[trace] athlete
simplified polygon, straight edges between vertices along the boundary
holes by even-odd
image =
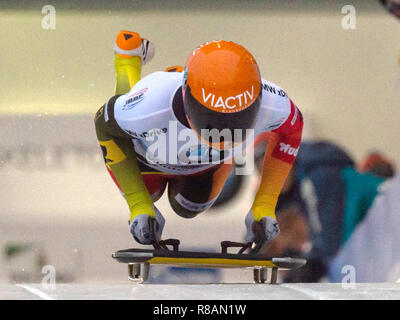
[[[125,198],[130,210],[130,231],[136,241],[142,244],[153,244],[160,240],[165,221],[161,213],[154,204],[162,195],[167,185],[170,204],[176,213],[185,218],[192,218],[212,206],[222,189],[232,167],[232,159],[238,150],[242,150],[253,143],[256,138],[268,134],[268,143],[265,153],[261,184],[245,220],[247,242],[272,241],[280,232],[276,221],[275,208],[281,188],[293,164],[300,144],[303,124],[302,114],[283,90],[275,84],[261,78],[258,66],[253,56],[243,47],[236,43],[221,40],[208,42],[198,47],[189,55],[184,68],[177,66],[153,73],[140,80],[141,67],[151,60],[154,55],[154,45],[135,32],[121,31],[118,35],[114,46],[116,78],[115,95],[100,108],[95,117],[96,134],[103,153],[107,170]]]

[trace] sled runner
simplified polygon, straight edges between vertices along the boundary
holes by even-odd
[[[119,262],[128,264],[129,279],[138,282],[145,282],[149,275],[150,265],[162,265],[189,268],[253,268],[254,272],[254,283],[265,283],[267,276],[267,270],[271,269],[270,283],[276,285],[278,269],[294,269],[299,268],[306,263],[306,259],[285,257],[272,257],[256,253],[260,249],[252,243],[242,243],[227,241],[221,242],[221,253],[200,252],[192,251],[179,251],[179,240],[175,239],[161,240],[155,245],[155,249],[139,249],[137,248],[122,250],[113,253],[112,257]],[[228,253],[228,248],[238,247],[241,248],[238,253]],[[166,246],[171,246],[172,251]],[[251,252],[245,254],[246,250]]]

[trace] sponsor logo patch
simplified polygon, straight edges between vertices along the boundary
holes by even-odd
[[[244,109],[250,105],[254,100],[254,86],[251,86],[251,88],[234,96],[230,96],[226,97],[218,96],[211,92],[207,92],[206,89],[202,88],[202,100],[203,104],[210,108],[223,113],[237,112]]]
[[[299,147],[293,147],[293,143],[289,143],[281,142],[280,143],[276,145],[274,150],[272,154],[272,156],[281,160],[288,163],[293,163],[298,153]]]
[[[122,108],[122,110],[129,110],[136,106],[139,103],[144,99],[144,94],[147,92],[148,88],[143,88],[145,89],[142,89],[129,96],[127,100],[126,99],[125,104]]]
[[[263,90],[268,92],[271,93],[276,94],[282,97],[286,97],[287,95],[285,91],[281,89],[279,89],[273,86],[271,86],[267,84],[263,83],[262,86]]]
[[[145,138],[158,136],[164,134],[166,134],[168,130],[167,128],[153,128],[151,130],[139,133],[133,131],[128,129],[125,129],[126,132],[130,135],[136,138]]]

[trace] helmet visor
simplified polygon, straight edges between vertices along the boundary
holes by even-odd
[[[227,149],[232,148],[246,140],[249,130],[254,128],[255,122],[260,106],[261,96],[261,92],[251,105],[239,112],[227,113],[218,112],[210,109],[204,106],[192,95],[190,87],[187,84],[184,93],[184,108],[187,119],[191,127],[203,141],[207,143],[211,146],[218,149]]]

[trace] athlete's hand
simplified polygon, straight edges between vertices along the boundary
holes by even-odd
[[[159,241],[161,240],[161,236],[165,222],[164,218],[157,208],[153,206],[156,212],[156,219],[147,214],[143,214],[136,216],[130,224],[130,231],[136,241],[142,244],[153,244],[156,240]]]
[[[267,242],[273,240],[280,232],[280,230],[277,222],[274,218],[270,217],[264,217],[257,222],[254,218],[253,212],[250,210],[246,217],[245,222],[247,231],[245,240],[248,242],[254,242],[258,243],[263,242]]]

